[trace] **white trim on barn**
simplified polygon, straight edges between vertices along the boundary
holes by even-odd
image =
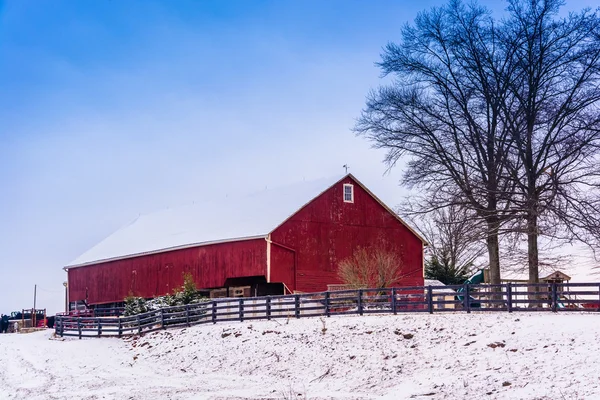
[[[343,201],[346,203],[354,203],[354,185],[350,184],[344,184],[343,187]],[[349,189],[348,193],[347,189]]]
[[[267,263],[267,271],[266,278],[268,284],[272,281],[270,279],[271,273],[271,234],[269,234],[266,239],[267,243],[267,249],[266,253]]]
[[[426,267],[425,262],[425,248],[426,244],[423,240],[422,245],[422,264],[423,276],[425,276]]]

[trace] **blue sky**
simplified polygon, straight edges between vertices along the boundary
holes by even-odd
[[[410,1],[148,1],[84,0],[80,1],[0,0],[0,312],[6,312],[32,306],[33,284],[38,284],[38,305],[54,312],[62,310],[64,273],[61,267],[139,214],[234,191],[246,192],[306,179],[315,179],[343,173],[342,164],[349,163],[351,171],[392,206],[399,201],[404,192],[397,186],[400,170],[384,175],[383,155],[350,131],[364,103],[368,90],[380,84],[379,72],[374,66],[385,43],[398,39],[400,28],[422,10],[445,2],[432,0]],[[568,8],[579,9],[589,2],[568,1]],[[480,2],[501,10],[503,6],[494,0]]]

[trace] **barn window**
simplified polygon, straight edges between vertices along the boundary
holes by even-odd
[[[345,184],[343,185],[344,191],[344,202],[353,203],[354,201],[354,186],[351,184]]]

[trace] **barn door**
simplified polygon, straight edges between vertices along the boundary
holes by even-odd
[[[296,290],[295,258],[294,253],[289,250],[275,246],[271,246],[271,270],[270,281],[274,283],[284,283],[289,290],[292,291]]]

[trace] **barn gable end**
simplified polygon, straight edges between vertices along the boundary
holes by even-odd
[[[403,285],[423,285],[423,249],[424,241],[394,213],[378,199],[352,175],[347,175],[294,214],[273,231],[270,236],[270,249],[269,264],[271,281],[282,281],[292,290],[306,292],[326,290],[328,284],[341,283],[336,275],[340,261],[352,255],[353,251],[359,247],[368,248],[379,248],[399,254],[402,260]],[[344,192],[344,185],[350,185],[353,189],[353,201],[345,201]]]

